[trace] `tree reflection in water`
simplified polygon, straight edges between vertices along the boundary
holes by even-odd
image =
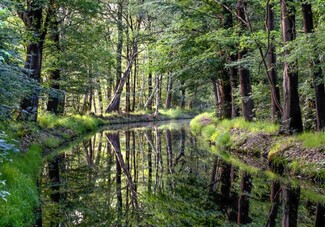
[[[98,133],[91,138],[86,139],[79,145],[60,152],[44,164],[44,170],[41,177],[43,226],[70,226],[74,225],[91,226],[202,226],[234,225],[245,224],[252,226],[294,226],[298,225],[314,226],[322,226],[324,222],[324,204],[322,198],[323,188],[308,182],[301,182],[301,186],[297,187],[290,186],[290,180],[284,178],[270,179],[262,171],[256,172],[250,170],[238,162],[229,162],[219,153],[213,154],[205,141],[192,135],[187,129],[188,124],[172,124],[149,127],[115,130]]]

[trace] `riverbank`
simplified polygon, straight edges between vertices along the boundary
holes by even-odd
[[[191,128],[194,133],[200,135],[212,145],[228,151],[233,155],[238,157],[245,163],[260,169],[268,169],[270,165],[277,171],[286,174],[318,182],[324,182],[325,178],[325,146],[324,133],[307,133],[299,135],[287,136],[277,134],[280,126],[266,122],[247,122],[240,118],[231,120],[219,120],[213,117],[213,113],[206,113],[196,116],[191,122]]]
[[[38,209],[39,205],[38,178],[42,163],[42,156],[49,154],[52,151],[58,149],[87,134],[93,134],[101,128],[110,125],[143,122],[150,122],[177,119],[188,119],[194,116],[192,113],[179,110],[161,110],[159,117],[153,117],[149,114],[112,114],[104,116],[87,116],[75,115],[67,117],[60,117],[49,114],[44,114],[39,116],[38,125],[32,123],[2,124],[0,134],[0,147],[3,152],[0,156],[0,226],[31,226],[36,223],[38,218],[35,214],[39,212]]]

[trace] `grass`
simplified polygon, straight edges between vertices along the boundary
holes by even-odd
[[[43,114],[38,117],[39,124],[41,128],[46,129],[50,128],[61,127],[69,129],[73,131],[77,134],[81,134],[86,132],[89,131],[93,131],[97,129],[99,125],[105,124],[104,120],[90,116],[82,115],[75,115],[66,117],[62,117],[51,114]]]
[[[276,133],[279,129],[279,125],[267,122],[248,122],[241,118],[232,119],[230,120],[226,119],[221,121],[214,117],[214,112],[207,112],[201,114],[197,116],[191,120],[190,125],[192,132],[198,135],[202,135],[206,139],[217,144],[218,145],[227,146],[231,144],[231,136],[229,132],[232,128],[242,129],[253,133],[257,132],[262,133]]]
[[[38,145],[32,145],[27,153],[12,153],[11,156],[12,162],[7,162],[2,165],[0,169],[2,173],[1,178],[5,180],[4,190],[10,194],[6,197],[7,201],[0,201],[0,226],[32,226],[35,221],[35,209],[39,206],[39,201],[37,185],[37,180],[42,162],[41,153],[41,147]]]
[[[309,148],[315,148],[323,146],[325,146],[325,132],[318,132],[314,133],[310,132],[304,132],[296,137],[298,140],[303,142],[304,147]]]

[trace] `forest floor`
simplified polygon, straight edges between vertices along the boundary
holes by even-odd
[[[204,113],[194,118],[191,122],[191,127],[193,132],[201,135],[213,145],[218,147],[222,150],[226,151],[247,165],[263,170],[267,170],[271,167],[278,172],[314,181],[321,182],[325,182],[325,148],[324,133],[308,133],[300,135],[293,135],[291,136],[278,134],[278,126],[271,123],[263,122],[246,122],[242,119],[226,120],[221,121],[213,117],[213,114]]]

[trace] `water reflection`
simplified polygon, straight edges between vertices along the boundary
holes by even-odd
[[[289,181],[271,178],[261,172],[251,172],[234,162],[225,161],[222,156],[212,153],[208,148],[204,146],[205,142],[189,133],[187,124],[165,125],[107,131],[101,132],[90,138],[85,139],[81,144],[72,148],[61,152],[56,156],[45,163],[42,178],[42,218],[44,226],[70,226],[74,225],[87,226],[203,226],[237,225],[246,224],[250,226],[320,226],[324,226],[324,199],[322,187],[317,185],[306,186],[296,183],[293,187]]]

